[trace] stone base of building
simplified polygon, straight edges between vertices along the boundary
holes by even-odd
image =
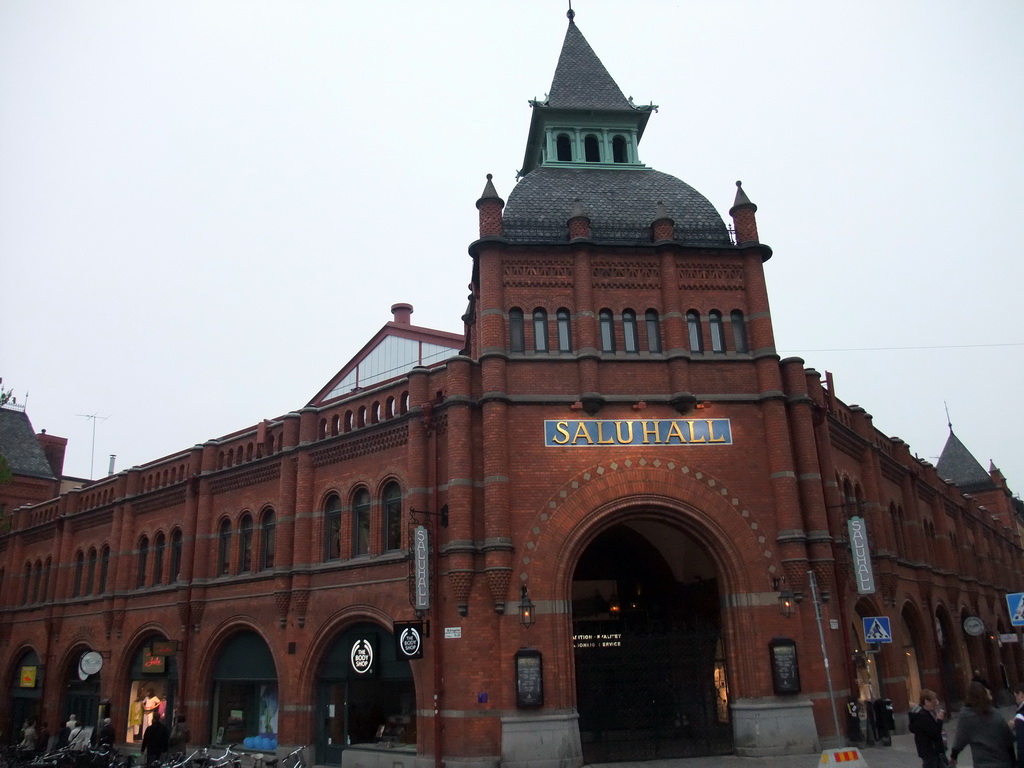
[[[737,755],[747,757],[758,757],[791,754],[807,754],[821,752],[821,747],[814,720],[812,703],[807,698],[772,698],[740,699],[732,703],[731,709],[733,721],[734,747]]]
[[[502,718],[502,768],[579,768],[583,763],[577,713],[567,714],[519,715]]]
[[[342,768],[417,768],[417,756],[415,747],[386,748],[374,745],[354,745],[345,748],[342,752]]]

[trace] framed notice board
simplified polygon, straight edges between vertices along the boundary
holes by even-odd
[[[769,643],[771,670],[774,691],[776,695],[791,695],[800,693],[800,680],[795,640],[785,637],[774,637]]]
[[[525,708],[541,707],[543,703],[542,655],[539,650],[528,648],[520,648],[515,655],[516,697],[516,707]]]

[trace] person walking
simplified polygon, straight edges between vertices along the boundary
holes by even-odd
[[[96,741],[98,747],[108,747],[112,748],[114,744],[116,735],[111,718],[108,717],[103,719],[102,723],[97,733]]]
[[[908,715],[909,729],[914,735],[918,755],[922,760],[922,768],[945,768],[948,764],[945,745],[943,741],[943,731],[945,712],[940,706],[936,692],[929,689],[922,689],[918,705],[913,708]]]
[[[25,722],[22,731],[22,740],[17,746],[18,750],[27,757],[33,754],[37,747],[37,737],[36,722],[33,717]]]
[[[1015,764],[1016,768],[1024,768],[1024,683],[1017,683],[1013,689],[1013,695],[1017,705],[1017,709],[1013,718],[1009,720],[1008,724],[1015,737],[1016,747],[1017,752]]]
[[[965,706],[959,717],[956,733],[951,750],[950,765],[955,768],[957,757],[967,746],[971,746],[974,768],[1014,768],[1015,757],[1013,736],[1002,718],[993,708],[991,695],[988,690],[981,682],[973,681],[968,686],[964,702]]]
[[[169,730],[158,714],[154,712],[151,723],[144,732],[141,746],[146,755],[147,766],[158,765],[162,757],[168,751],[170,736]]]

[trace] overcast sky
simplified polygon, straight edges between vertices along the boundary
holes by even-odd
[[[104,476],[111,453],[122,470],[302,407],[390,317],[393,302],[414,304],[413,323],[461,333],[471,265],[466,248],[477,235],[476,202],[488,172],[506,199],[521,165],[530,117],[527,101],[548,91],[567,23],[564,0],[451,0],[420,2],[1,0],[0,13],[0,377],[28,409],[34,428],[69,438],[67,474]],[[727,217],[738,178],[757,207],[761,239],[775,250],[766,267],[778,351],[834,376],[837,396],[868,409],[883,432],[906,440],[917,455],[934,463],[947,437],[945,403],[957,434],[985,467],[993,459],[1018,493],[1024,491],[1024,333],[1021,329],[1024,144],[1024,4],[1018,0],[869,0],[851,3],[792,0],[575,0],[576,22],[627,97],[659,105],[640,146],[641,161],[693,184]]]

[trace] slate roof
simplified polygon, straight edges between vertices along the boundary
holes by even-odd
[[[725,224],[714,206],[690,185],[668,174],[649,169],[574,169],[542,166],[530,172],[511,190],[503,215],[505,237],[513,242],[546,242],[568,240],[566,222],[570,217],[574,202],[578,198],[585,214],[591,221],[592,239],[602,241],[650,242],[650,226],[655,219],[658,202],[663,203],[676,228],[676,239],[687,243],[728,246],[731,242]]]
[[[950,433],[936,466],[936,470],[941,478],[952,481],[964,492],[968,492],[994,489],[996,486],[989,474],[950,429]]]
[[[0,408],[0,454],[5,457],[14,475],[52,479],[56,478],[42,448],[39,443],[27,414],[20,409]]]
[[[558,109],[591,109],[632,111],[633,108],[573,21],[570,21],[545,106]]]

